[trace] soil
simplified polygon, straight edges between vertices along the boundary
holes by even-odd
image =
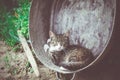
[[[0,80],[56,80],[55,73],[55,72],[47,68],[38,61],[37,60],[38,64],[40,75],[39,77],[36,77],[36,74],[35,76],[34,72],[29,63],[24,52],[25,51],[18,51],[16,52],[13,50],[14,49],[8,46],[2,41],[0,41]]]

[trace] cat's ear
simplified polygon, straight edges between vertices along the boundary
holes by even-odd
[[[53,37],[55,37],[55,33],[51,31],[49,31],[49,34],[50,38]]]
[[[70,31],[66,31],[68,32],[64,33],[64,36],[69,37],[70,33]]]

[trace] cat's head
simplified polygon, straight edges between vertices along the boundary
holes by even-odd
[[[49,31],[50,40],[49,43],[50,48],[49,49],[50,52],[59,51],[60,51],[66,48],[69,44],[69,32],[67,32],[63,34],[56,34],[51,31]]]

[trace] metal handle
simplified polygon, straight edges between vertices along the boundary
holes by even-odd
[[[66,78],[67,78],[72,75],[72,77],[69,80],[74,80],[75,76],[76,73],[71,73],[71,74],[63,74],[63,73],[56,72],[56,78],[57,78],[57,80],[66,80]],[[68,80],[68,79],[67,80]]]

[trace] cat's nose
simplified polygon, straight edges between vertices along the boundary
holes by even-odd
[[[62,46],[58,48],[60,49],[60,50],[64,48]]]
[[[57,48],[60,49],[61,49],[61,47]]]

